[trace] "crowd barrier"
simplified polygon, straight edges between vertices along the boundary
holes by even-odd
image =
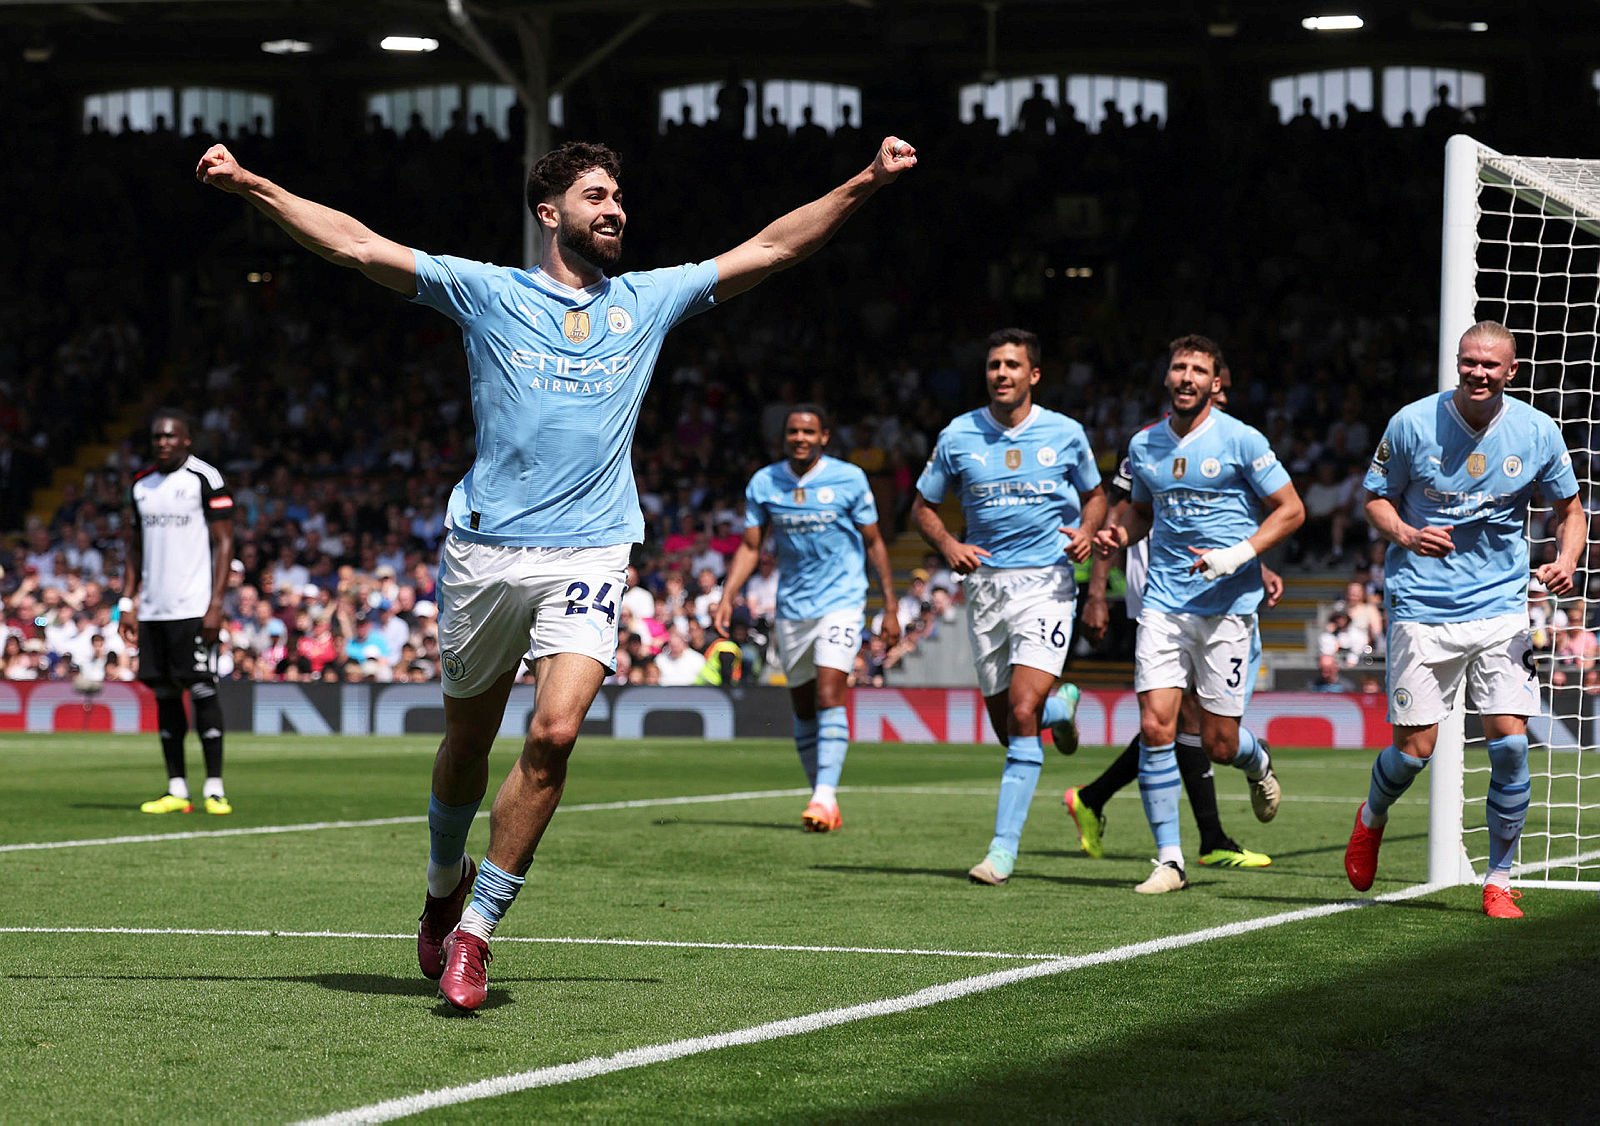
[[[219,688],[229,731],[270,735],[436,735],[443,731],[442,698],[438,684],[223,683]],[[654,736],[697,737],[712,741],[790,735],[791,719],[787,689],[767,687],[737,689],[606,686],[587,715],[582,734],[634,738]],[[857,742],[966,743],[993,741],[993,733],[976,689],[885,688],[853,690],[849,703],[851,736]],[[112,683],[89,695],[67,682],[0,682],[0,731],[36,733],[94,731],[155,732],[156,712],[153,698],[141,684]],[[1389,739],[1382,696],[1288,692],[1256,694],[1248,718],[1253,729],[1281,745],[1339,748],[1380,747]],[[1084,691],[1077,720],[1084,744],[1123,744],[1137,731],[1137,699],[1132,691]],[[500,734],[519,738],[535,703],[532,686],[519,686],[513,691]]]

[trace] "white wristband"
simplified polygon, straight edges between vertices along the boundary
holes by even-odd
[[[123,597],[118,600],[117,608],[120,613],[124,614],[132,612],[134,608],[134,604],[132,599],[128,597]]]
[[[1256,557],[1256,550],[1249,540],[1245,540],[1228,547],[1216,549],[1207,553],[1201,557],[1201,572],[1208,581],[1234,573],[1238,568]]]

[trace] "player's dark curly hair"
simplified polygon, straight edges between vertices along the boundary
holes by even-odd
[[[801,402],[790,407],[785,417],[785,428],[787,428],[789,418],[797,414],[812,414],[818,419],[819,429],[823,431],[830,431],[830,418],[825,408],[819,404],[812,402]]]
[[[569,141],[545,154],[533,165],[527,177],[526,198],[530,211],[534,211],[540,203],[558,198],[583,174],[593,169],[600,169],[619,182],[621,178],[621,163],[619,157],[604,144],[576,141]]]
[[[989,335],[985,344],[986,353],[1004,345],[1020,345],[1026,350],[1031,367],[1036,368],[1040,367],[1042,354],[1038,335],[1030,331],[1015,327],[999,329]]]
[[[1169,360],[1180,352],[1193,352],[1207,355],[1212,358],[1214,374],[1219,374],[1226,364],[1220,345],[1206,336],[1198,334],[1187,334],[1174,339],[1169,345]]]

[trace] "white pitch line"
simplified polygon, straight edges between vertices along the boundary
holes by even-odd
[[[565,945],[808,953],[828,953],[1038,961],[1057,960],[1069,956],[1058,953],[1032,953],[784,944],[712,942],[573,937],[519,937],[496,935],[494,942],[542,945]],[[143,928],[135,927],[54,927],[0,926],[0,934],[174,936],[207,937],[246,937],[415,941],[416,933],[339,932],[335,931],[289,931],[270,929]]]
[[[135,844],[308,832],[336,829],[362,828],[425,823],[428,817],[424,814],[374,819],[324,821],[271,826],[138,835],[42,842],[27,842],[0,845],[0,853],[129,844]],[[581,804],[562,807],[559,812],[569,813],[622,810],[784,797],[810,796],[811,790],[797,789],[753,791]],[[478,818],[486,818],[490,812],[485,809],[478,814]]]
[[[392,1099],[301,1122],[296,1126],[349,1126],[390,1121],[432,1110],[542,1087],[549,1087],[719,1050],[795,1036],[845,1024],[920,1009],[1020,982],[1139,958],[1300,921],[1361,909],[1379,902],[1397,902],[1442,890],[1445,885],[1425,884],[1372,898],[1322,905],[1119,947],[1087,955],[1054,958],[1028,966],[983,974],[918,990],[906,995],[770,1022],[729,1032],[668,1042],[488,1079],[469,1084]]]
[[[279,825],[35,842],[0,844],[0,854],[133,844],[142,844],[364,828],[426,823],[428,817],[424,814],[359,820],[335,820]],[[724,802],[810,796],[811,790],[795,788],[575,804],[560,807],[559,814],[657,808]],[[885,794],[987,796],[994,792],[992,788],[864,787],[840,787],[841,794]],[[1349,798],[1291,794],[1285,799],[1291,803],[1347,803]],[[1218,795],[1224,800],[1244,802],[1249,795]],[[489,810],[481,810],[477,818],[487,818]]]

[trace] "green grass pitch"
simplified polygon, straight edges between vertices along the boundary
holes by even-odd
[[[0,1121],[285,1122],[319,1118],[442,1091],[437,1100],[393,1104],[429,1121],[1092,1122],[1579,1120],[1591,1117],[1600,924],[1593,893],[1530,889],[1521,923],[1483,919],[1473,886],[1359,905],[1342,876],[1341,851],[1371,763],[1368,752],[1277,751],[1285,804],[1270,826],[1252,820],[1243,779],[1218,769],[1224,822],[1239,840],[1276,858],[1263,872],[1190,870],[1191,890],[1152,898],[1132,894],[1154,851],[1133,788],[1110,804],[1106,859],[1083,858],[1060,802],[1063,787],[1089,781],[1112,754],[1098,747],[1046,762],[1014,879],[998,889],[965,880],[989,840],[1002,755],[996,747],[858,745],[849,752],[839,834],[801,832],[802,778],[788,743],[582,740],[565,796],[521,897],[495,940],[489,1004],[475,1017],[454,1017],[416,971],[413,933],[421,899],[430,739],[229,738],[230,817],[140,815],[136,806],[162,785],[154,736],[0,738],[5,816],[0,822]],[[1407,892],[1425,879],[1426,800],[1419,793],[1395,809],[1374,894]],[[491,765],[498,780],[516,747],[507,743]],[[473,829],[474,854],[487,844],[486,814]]]

